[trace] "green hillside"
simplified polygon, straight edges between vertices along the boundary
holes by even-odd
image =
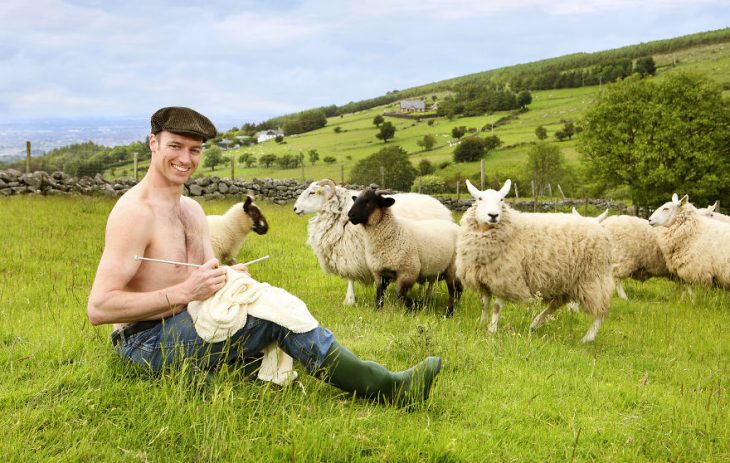
[[[339,181],[347,181],[351,170],[357,161],[389,145],[398,145],[407,151],[415,166],[423,159],[427,159],[437,167],[436,174],[446,180],[452,188],[457,178],[479,178],[480,162],[454,164],[453,159],[454,139],[451,135],[452,127],[463,126],[499,136],[504,145],[486,154],[485,165],[488,178],[522,177],[530,145],[536,141],[535,130],[538,126],[546,127],[550,141],[555,141],[554,135],[567,119],[579,125],[582,116],[595,100],[602,87],[597,85],[575,88],[534,91],[527,111],[518,114],[507,111],[472,117],[407,119],[385,116],[385,120],[393,123],[397,130],[394,138],[385,143],[375,137],[378,130],[372,121],[376,115],[397,111],[397,102],[361,111],[328,118],[326,127],[306,133],[284,137],[283,144],[272,140],[256,145],[224,151],[224,156],[237,158],[244,153],[250,153],[258,159],[263,154],[304,156],[304,167],[283,169],[277,166],[245,168],[239,161],[235,165],[235,176],[241,178],[278,178],[317,179],[329,177]],[[723,84],[726,94],[730,88],[730,39],[723,43],[714,43],[653,55],[657,68],[657,79],[677,71],[693,71],[701,73]],[[568,166],[578,167],[580,157],[575,148],[575,138],[558,143]],[[213,175],[230,178],[231,170],[229,165],[219,165],[214,171],[201,166],[196,175]],[[425,152],[416,142],[428,134],[434,135],[438,141],[435,147]],[[435,94],[440,102],[450,92],[435,92],[437,84],[421,87],[424,91],[419,96],[430,98]],[[133,167],[129,164],[104,172],[110,176],[131,175]],[[317,150],[321,159],[314,165],[309,164],[308,152],[312,149]],[[322,161],[327,156],[334,157],[336,162],[328,165]],[[511,114],[515,115],[505,123],[497,123]],[[139,167],[142,172],[147,167],[143,161]],[[410,89],[401,93],[414,94]]]

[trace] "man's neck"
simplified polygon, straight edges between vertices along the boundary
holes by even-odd
[[[154,198],[159,201],[165,202],[178,203],[182,195],[183,185],[178,185],[172,184],[165,179],[148,172],[140,182],[140,186],[149,196]]]

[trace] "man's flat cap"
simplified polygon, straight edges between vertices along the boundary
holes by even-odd
[[[160,109],[153,114],[151,118],[151,133],[157,133],[161,131],[166,131],[178,134],[200,138],[204,141],[215,137],[217,133],[216,127],[207,117],[189,108],[183,107],[166,107]]]

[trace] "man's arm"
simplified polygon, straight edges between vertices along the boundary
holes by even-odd
[[[142,263],[131,258],[135,255],[144,255],[145,249],[152,239],[154,220],[153,214],[149,209],[135,205],[121,205],[112,211],[107,224],[105,246],[90,295],[87,308],[89,320],[95,325],[107,323],[121,323],[160,318],[174,314],[182,310],[189,301],[206,299],[225,284],[225,270],[218,267],[217,259],[208,259],[209,254],[206,250],[206,261],[203,266],[190,273],[187,279],[178,284],[157,290],[145,292],[133,292],[125,289],[137,273]]]

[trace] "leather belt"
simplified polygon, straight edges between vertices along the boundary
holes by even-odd
[[[115,330],[111,333],[111,342],[115,346],[127,338],[137,333],[153,328],[162,322],[162,318],[157,320],[154,320],[135,322],[128,325],[123,328]]]

